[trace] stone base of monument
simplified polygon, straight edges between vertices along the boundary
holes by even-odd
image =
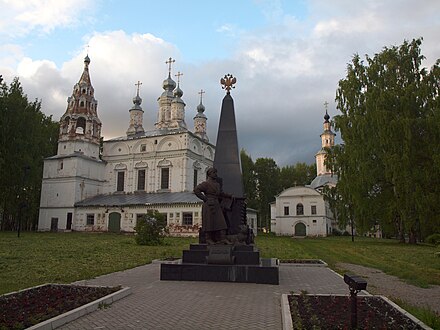
[[[274,284],[279,284],[279,267],[278,259],[271,258],[265,259],[259,257],[259,251],[252,245],[219,245],[191,244],[190,250],[184,250],[183,253],[182,261],[178,263],[165,263],[161,264],[160,280],[190,281],[238,282],[245,283]]]

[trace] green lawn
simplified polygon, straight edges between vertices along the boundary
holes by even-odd
[[[122,270],[149,263],[155,259],[173,256],[180,256],[182,249],[187,248],[191,242],[196,242],[196,239],[181,238],[177,239],[167,238],[167,245],[154,247],[140,246],[135,243],[133,236],[104,233],[33,233],[23,232],[18,239],[16,233],[6,232],[0,232],[0,294],[45,283],[68,283],[79,280],[92,278],[100,275]]]
[[[263,257],[276,257],[280,259],[301,258],[316,258],[321,259],[328,263],[330,267],[336,270],[344,271],[336,268],[336,263],[340,262],[351,263],[379,269],[388,274],[396,276],[414,285],[425,287],[431,284],[440,285],[440,257],[435,255],[435,252],[439,252],[440,248],[426,245],[415,245],[401,244],[394,240],[386,239],[362,238],[355,237],[355,242],[351,242],[351,237],[333,237],[314,239],[293,239],[289,237],[279,237],[268,235],[263,237],[260,235],[256,240]]]
[[[183,249],[187,249],[190,243],[196,243],[196,238],[167,238],[165,246],[156,247],[140,246],[135,244],[133,236],[104,233],[22,233],[19,239],[15,233],[7,232],[0,232],[0,294],[50,282],[65,283],[92,278],[100,275],[122,270],[149,263],[154,259],[170,257],[181,257]],[[430,284],[440,285],[440,257],[434,255],[440,248],[431,246],[421,245],[413,246],[400,244],[393,240],[383,240],[367,238],[357,238],[353,244],[350,237],[334,237],[315,239],[293,239],[289,237],[277,237],[270,235],[259,235],[255,241],[263,257],[275,257],[281,259],[321,259],[328,263],[330,267],[337,270],[335,266],[338,262],[353,263],[376,268],[412,283],[424,287]],[[431,311],[402,304],[423,321],[435,328],[440,328],[440,318]]]
[[[182,250],[188,248],[190,243],[196,242],[196,238],[166,238],[167,245],[158,247],[139,246],[135,244],[133,236],[104,233],[22,233],[18,239],[16,233],[0,232],[0,294],[48,282],[67,283],[78,280],[92,278],[100,275],[130,268],[150,262],[154,259],[168,257],[181,257]],[[293,239],[289,237],[278,237],[267,235],[258,235],[256,243],[263,257],[274,257],[282,259],[305,258],[318,258],[324,260],[334,269],[337,262],[345,262],[363,265],[380,269],[389,274],[395,275],[412,283],[421,286],[432,284],[440,285],[440,258],[434,254],[439,248],[422,245],[418,246],[402,245],[393,240],[380,240],[365,238],[357,238],[353,244],[348,237],[336,237],[316,239]]]

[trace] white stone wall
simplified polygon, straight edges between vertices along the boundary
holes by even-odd
[[[286,235],[293,236],[295,233],[295,225],[302,222],[306,228],[306,236],[327,236],[328,227],[331,222],[327,215],[326,205],[322,196],[313,189],[305,187],[294,187],[285,190],[280,195],[276,197],[276,202],[271,205],[271,230],[278,235]],[[297,215],[297,204],[303,204],[303,215]],[[312,206],[316,206],[316,214],[312,214]],[[289,212],[285,215],[285,207],[287,207]]]
[[[70,140],[66,141],[60,141],[58,145],[58,150],[57,155],[70,155],[76,152],[82,153],[86,156],[91,157],[98,159],[99,157],[99,145],[91,143],[86,141],[80,140]]]
[[[51,222],[51,218],[58,218],[58,229],[62,230],[66,229],[67,212],[73,212],[75,203],[86,198],[94,196],[102,192],[104,180],[104,163],[80,157],[73,156],[59,159],[48,159],[44,160],[43,176],[40,203],[39,221],[38,228],[43,231],[50,230]]]
[[[192,191],[194,182],[194,168],[198,168],[198,182],[205,180],[206,172],[207,168],[212,166],[214,151],[213,147],[188,133],[181,133],[172,135],[149,137],[134,140],[112,141],[108,141],[104,143],[103,159],[107,162],[105,173],[107,180],[104,190],[105,193],[112,193],[116,191],[117,177],[117,171],[125,171],[125,192],[133,192],[137,190],[138,169],[145,169],[146,173],[146,182],[145,191],[150,192],[161,192],[161,168],[166,167],[170,169],[169,191],[173,192]]]
[[[73,230],[82,231],[109,231],[109,215],[114,212],[121,214],[120,228],[121,232],[134,232],[134,228],[136,224],[137,214],[145,214],[150,210],[156,210],[166,215],[167,221],[171,236],[198,236],[198,230],[201,226],[201,203],[199,204],[190,204],[184,205],[178,204],[150,206],[112,207],[80,207],[76,209]],[[183,225],[183,213],[192,213],[193,217],[193,223],[191,226]],[[94,214],[95,223],[92,225],[87,225],[87,214]]]

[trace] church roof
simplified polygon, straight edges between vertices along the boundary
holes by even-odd
[[[202,203],[202,201],[191,192],[166,192],[158,193],[136,192],[127,194],[122,193],[118,193],[98,195],[76,203],[74,207],[99,206],[109,207],[116,206],[143,205],[172,204],[191,204]]]
[[[74,153],[65,155],[56,155],[48,157],[47,157],[43,160],[53,160],[71,158],[80,158],[91,161],[99,163],[107,163],[104,160],[93,157],[88,156],[86,155],[82,152],[75,151]]]
[[[124,141],[128,140],[141,138],[146,137],[156,137],[168,135],[175,135],[185,133],[187,133],[199,139],[201,139],[201,138],[186,128],[180,127],[179,128],[175,128],[171,129],[166,128],[156,129],[139,133],[129,136],[123,136],[110,139],[104,141],[104,143],[109,142]],[[206,140],[202,141],[206,143],[214,147],[216,146]]]
[[[322,187],[328,184],[336,185],[338,180],[338,179],[337,175],[327,174],[323,174],[325,175],[320,175],[315,178],[311,183],[312,184],[305,186],[308,187],[315,189]]]

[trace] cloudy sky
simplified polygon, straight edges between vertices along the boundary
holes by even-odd
[[[235,104],[240,146],[248,151],[254,160],[259,157],[273,157],[280,166],[302,162],[312,163],[320,145],[325,101],[329,102],[328,110],[331,116],[337,114],[334,99],[338,81],[345,76],[347,64],[355,53],[373,55],[386,46],[399,45],[405,40],[423,37],[422,51],[426,58],[424,65],[430,67],[440,56],[440,0],[373,0],[369,1],[335,0],[229,0],[217,1],[195,0],[142,1],[126,0],[0,0],[0,72],[7,83],[18,75],[29,98],[42,100],[43,111],[57,121],[66,109],[66,100],[81,75],[84,57],[88,53],[91,59],[90,71],[100,118],[103,123],[103,134],[106,139],[124,135],[128,126],[131,101],[136,92],[135,83],[140,79],[145,128],[152,129],[157,115],[157,98],[162,92],[162,82],[167,76],[166,58],[174,58],[173,74],[182,71],[181,86],[186,107],[186,122],[191,129],[199,98],[198,91],[203,88],[210,140],[215,144],[221,101],[224,95],[218,81],[228,72],[237,77],[236,89],[232,93]]]

